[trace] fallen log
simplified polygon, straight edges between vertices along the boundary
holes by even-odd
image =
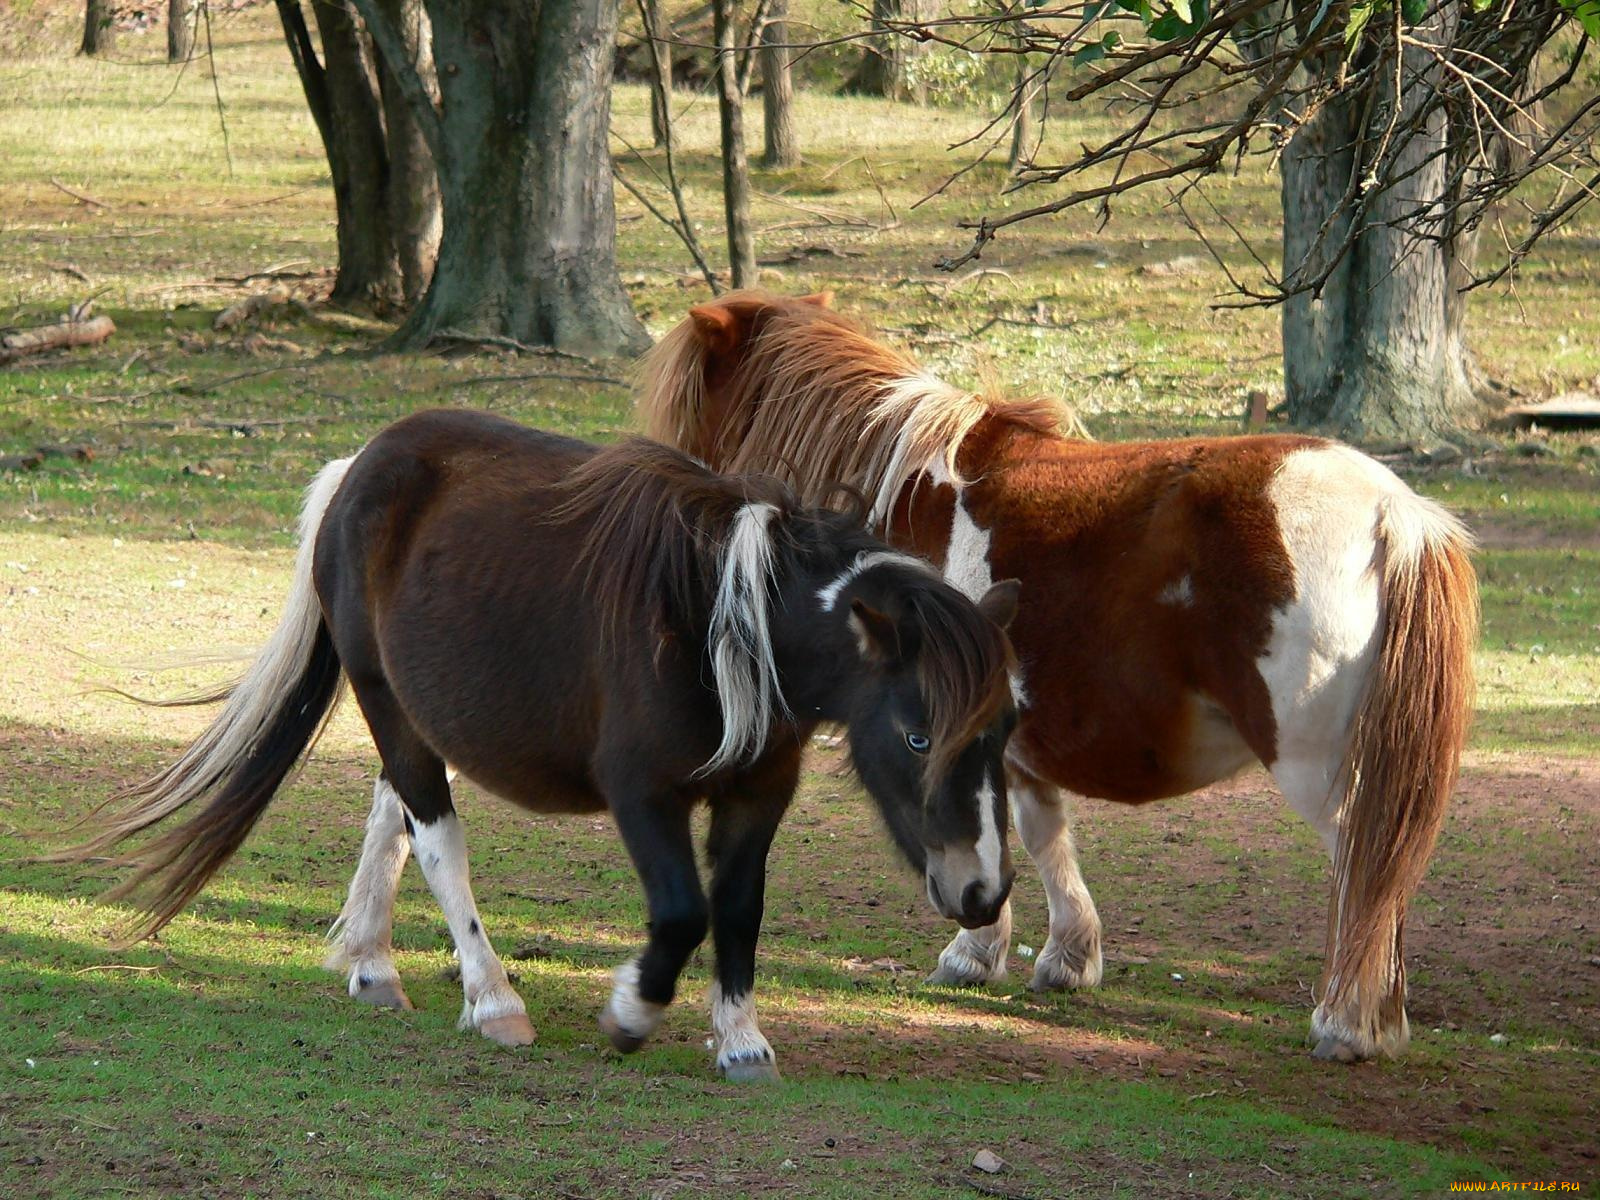
[[[100,316],[85,320],[65,321],[54,324],[0,334],[0,365],[23,357],[55,349],[99,344],[107,340],[115,331],[115,326],[110,317]]]

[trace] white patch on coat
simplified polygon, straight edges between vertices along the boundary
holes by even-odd
[[[345,904],[327,936],[332,944],[324,964],[327,969],[348,974],[348,988],[353,997],[377,984],[398,983],[399,977],[392,958],[392,923],[396,891],[410,851],[400,799],[388,780],[380,776],[374,787],[372,807],[368,817],[360,862],[352,879]]]
[[[772,504],[753,502],[743,505],[732,521],[723,555],[722,570],[709,627],[712,666],[723,720],[723,737],[714,755],[696,773],[704,775],[756,756],[765,744],[772,720],[788,711],[780,690],[772,648],[769,615],[773,549],[770,524],[779,512]]]
[[[1268,646],[1257,666],[1270,695],[1277,733],[1276,755],[1268,765],[1291,807],[1317,830],[1331,856],[1336,850],[1344,768],[1354,717],[1373,669],[1381,626],[1378,530],[1387,509],[1424,504],[1378,463],[1348,448],[1329,445],[1298,450],[1284,457],[1267,489],[1294,573],[1294,597],[1274,615]]]
[[[753,994],[745,993],[732,997],[725,995],[720,985],[714,982],[712,986],[711,1020],[717,1053],[717,1066],[722,1069],[736,1063],[775,1062],[775,1055],[770,1044],[761,1032],[757,1023]]]
[[[481,922],[471,888],[463,827],[452,811],[431,824],[423,824],[412,814],[413,850],[433,894],[445,916],[460,960],[464,1002],[460,1028],[480,1027],[491,1019],[512,1015],[525,1015],[525,1006],[513,988]]]
[[[1382,630],[1383,580],[1416,570],[1425,551],[1471,538],[1459,521],[1438,505],[1415,494],[1386,467],[1346,446],[1328,445],[1297,451],[1284,458],[1267,489],[1295,575],[1295,597],[1275,615],[1269,646],[1258,667],[1271,695],[1278,736],[1276,759],[1268,766],[1290,806],[1316,829],[1331,860],[1337,857],[1353,724],[1376,664]],[[1382,1048],[1320,1005],[1313,1017],[1313,1035],[1350,1046],[1360,1056]],[[1389,1048],[1403,1046],[1407,1031],[1403,1021],[1384,1035]],[[1344,911],[1345,895],[1336,895],[1333,913]],[[1341,980],[1329,979],[1327,991],[1338,994]]]
[[[1157,599],[1159,603],[1180,607],[1192,606],[1194,602],[1194,594],[1191,576],[1185,575],[1179,579],[1167,585],[1158,595]]]
[[[963,488],[956,487],[951,530],[946,549],[944,573],[945,580],[975,603],[982,599],[994,583],[989,558],[991,543],[991,533],[978,525],[967,508]],[[947,466],[942,459],[935,457],[926,465],[925,472],[932,483],[954,485]],[[1020,709],[1026,706],[1027,696],[1020,666],[1011,671],[1010,684],[1014,704]]]
[[[637,959],[631,959],[613,971],[613,987],[608,1002],[608,1008],[617,1025],[630,1035],[644,1040],[654,1033],[663,1018],[664,1006],[642,999],[638,992],[640,969]]]

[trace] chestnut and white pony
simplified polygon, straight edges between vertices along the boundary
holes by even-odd
[[[725,471],[774,470],[814,501],[839,482],[863,490],[886,540],[934,560],[957,587],[977,597],[997,578],[1021,580],[1020,610],[1012,630],[1021,670],[1013,685],[1023,720],[1008,749],[1008,783],[1018,828],[1049,895],[1049,934],[1032,976],[1035,989],[1092,986],[1102,978],[1101,923],[1079,868],[1063,793],[1139,803],[1185,794],[1261,761],[1294,809],[1318,831],[1334,864],[1326,959],[1311,1028],[1317,1056],[1347,1061],[1402,1052],[1408,1041],[1402,930],[1408,902],[1422,878],[1455,783],[1472,702],[1477,603],[1467,530],[1372,459],[1335,442],[1294,435],[1103,444],[1064,437],[1050,401],[983,397],[948,385],[828,308],[828,297],[786,298],[744,291],[696,308],[649,355],[638,401],[646,431]],[[935,982],[979,983],[1003,977],[1011,928],[1009,905],[991,927],[960,931],[941,954]]]

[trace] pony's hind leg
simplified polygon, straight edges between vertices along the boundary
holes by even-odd
[[[1031,986],[1038,991],[1097,986],[1102,976],[1101,922],[1093,900],[1082,877],[1062,790],[1012,769],[1007,784],[1018,832],[1042,879],[1049,908],[1049,934],[1036,962]],[[928,981],[935,984],[975,985],[1004,979],[1012,922],[1009,902],[994,925],[975,930],[961,930],[940,954],[939,966]]]
[[[790,770],[785,785],[774,788],[761,797],[727,799],[714,803],[707,849],[713,868],[711,899],[713,936],[716,950],[716,974],[711,993],[711,1013],[718,1073],[733,1082],[765,1082],[779,1079],[773,1049],[758,1026],[753,995],[756,951],[763,916],[767,855],[794,788],[797,776]]]
[[[384,682],[352,671],[350,679],[384,763],[385,773],[403,806],[402,819],[414,852],[431,891],[444,913],[460,959],[464,1001],[459,1028],[470,1028],[505,1046],[531,1045],[535,1034],[521,997],[515,992],[480,920],[472,892],[463,829],[453,807],[445,762],[420,738],[400,710]]]
[[[372,808],[367,821],[361,858],[342,910],[329,933],[332,946],[324,967],[347,975],[350,995],[358,1000],[379,1006],[409,1009],[413,1006],[403,990],[392,956],[392,924],[394,903],[400,879],[410,851],[400,799],[387,778],[381,775],[375,783]]]

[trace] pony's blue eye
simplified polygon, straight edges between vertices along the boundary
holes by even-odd
[[[906,732],[905,737],[907,746],[916,754],[923,755],[929,751],[931,743],[929,738],[925,734],[914,732]]]

